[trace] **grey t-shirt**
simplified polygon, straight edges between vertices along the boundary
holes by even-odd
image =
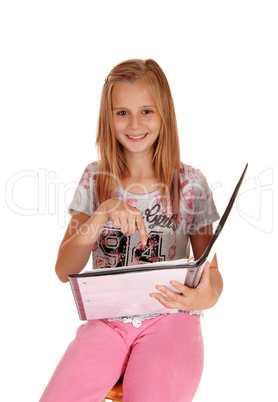
[[[210,189],[204,176],[199,170],[181,163],[180,172],[180,179],[182,190],[180,202],[180,211],[175,228],[173,213],[170,202],[163,208],[159,190],[144,194],[133,194],[119,187],[115,195],[116,199],[122,200],[141,211],[143,215],[145,224],[149,234],[146,247],[142,248],[138,231],[132,236],[125,235],[118,229],[114,228],[111,221],[106,225],[93,248],[93,268],[102,268],[117,267],[150,262],[166,261],[189,257],[190,234],[210,224],[219,219],[219,215],[216,209]],[[98,162],[93,162],[86,167],[69,208],[70,214],[75,210],[92,216],[100,205],[96,192],[96,179],[98,172]]]

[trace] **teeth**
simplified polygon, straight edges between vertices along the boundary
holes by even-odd
[[[144,134],[140,136],[133,136],[129,135],[127,136],[133,139],[139,139],[143,138],[146,134]]]

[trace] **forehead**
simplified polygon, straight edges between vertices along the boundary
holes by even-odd
[[[134,82],[118,82],[114,84],[112,91],[112,104],[113,108],[117,107],[130,106],[139,107],[145,105],[154,105],[155,107],[155,102],[151,94],[150,90],[148,86],[145,82],[139,80]]]

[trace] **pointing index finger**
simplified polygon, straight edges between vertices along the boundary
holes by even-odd
[[[147,245],[148,232],[145,226],[144,220],[142,215],[137,217],[136,218],[136,226],[139,233],[141,242],[144,247]]]

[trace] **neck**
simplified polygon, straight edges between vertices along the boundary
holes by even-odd
[[[125,155],[127,164],[129,169],[128,176],[129,179],[134,179],[148,177],[151,175],[154,175],[154,173],[152,165],[152,161],[150,155],[137,155],[136,154],[129,156],[130,155]]]
[[[157,189],[156,180],[150,157],[149,155],[133,155],[129,157],[126,156],[126,160],[129,170],[125,177],[123,177],[122,182],[123,187],[129,191],[133,193],[141,194],[151,192]]]

